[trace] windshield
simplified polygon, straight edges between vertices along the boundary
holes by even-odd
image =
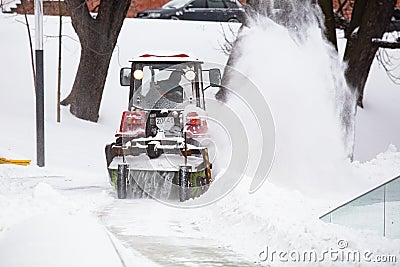
[[[136,63],[133,74],[134,78],[134,89],[135,91],[131,100],[131,106],[147,110],[176,109],[184,109],[185,106],[196,100],[196,90],[199,90],[198,76],[201,75],[199,65],[191,62],[175,65],[169,63]]]
[[[164,5],[163,8],[179,8],[184,6],[191,1],[193,0],[173,0],[169,2]]]

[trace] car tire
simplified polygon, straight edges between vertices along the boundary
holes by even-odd
[[[236,18],[231,18],[227,20],[227,22],[234,23],[240,23],[240,21]]]
[[[176,16],[171,16],[170,19],[173,20],[181,20]]]

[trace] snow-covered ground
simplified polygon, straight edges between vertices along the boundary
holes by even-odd
[[[374,63],[366,90],[366,109],[358,112],[356,124],[356,159],[371,161],[350,163],[338,156],[340,149],[336,147],[337,136],[327,139],[334,143],[323,143],[329,133],[336,126],[318,116],[331,116],[329,106],[311,105],[325,96],[315,89],[331,83],[326,78],[324,63],[332,64],[332,58],[323,56],[327,49],[317,32],[310,32],[308,41],[303,44],[291,43],[283,29],[266,24],[246,32],[250,41],[247,46],[249,53],[238,66],[259,86],[270,102],[277,126],[277,160],[268,179],[256,193],[248,194],[251,177],[245,177],[237,188],[223,199],[211,205],[195,209],[179,209],[166,206],[152,200],[116,200],[108,180],[104,155],[104,145],[112,140],[119,123],[121,112],[127,104],[128,90],[119,86],[119,67],[128,66],[128,60],[144,51],[159,49],[189,52],[206,61],[224,64],[227,58],[221,48],[224,42],[224,33],[229,36],[238,29],[238,25],[201,22],[153,21],[129,19],[125,21],[111,64],[97,124],[79,120],[70,115],[67,108],[62,108],[61,123],[56,122],[57,54],[58,18],[45,17],[46,168],[35,167],[35,122],[34,91],[27,34],[22,16],[0,15],[1,50],[0,76],[0,157],[33,160],[30,167],[0,165],[0,266],[180,266],[248,266],[269,263],[271,258],[264,262],[266,249],[285,252],[314,250],[321,254],[326,250],[338,250],[338,240],[346,241],[350,250],[371,251],[375,255],[395,255],[400,262],[400,241],[383,238],[373,233],[324,223],[317,218],[332,207],[382,182],[400,174],[400,154],[394,145],[400,146],[400,132],[398,124],[400,105],[395,105],[399,90]],[[68,19],[64,19],[62,96],[66,96],[71,88],[79,59],[79,43]],[[313,114],[318,125],[302,124],[308,119],[301,116]],[[317,264],[321,266],[342,265],[327,258]],[[293,94],[294,84],[305,94]],[[288,265],[275,257],[274,265]],[[309,55],[316,55],[311,64],[307,59]],[[351,263],[357,267],[366,262]],[[272,86],[280,87],[280,95]],[[293,126],[286,127],[292,117]]]

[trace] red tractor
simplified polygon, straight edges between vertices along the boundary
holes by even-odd
[[[106,146],[106,156],[111,184],[116,187],[118,198],[137,198],[150,197],[164,199],[178,199],[182,201],[199,196],[205,192],[212,181],[211,168],[207,146],[203,145],[208,137],[208,127],[205,106],[204,90],[210,87],[219,87],[221,83],[221,77],[220,70],[216,68],[206,70],[202,69],[203,62],[185,54],[162,55],[144,54],[130,61],[132,67],[120,69],[120,82],[122,86],[129,86],[129,105],[127,110],[123,112],[119,129],[115,135],[116,141]],[[203,81],[203,76],[207,82],[207,87]]]

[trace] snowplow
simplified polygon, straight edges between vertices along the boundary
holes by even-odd
[[[221,83],[221,76],[219,68],[203,69],[203,62],[186,54],[155,54],[147,53],[131,60],[131,66],[120,70],[120,86],[129,86],[129,102],[128,109],[122,112],[120,126],[115,135],[115,141],[105,147],[107,166],[111,185],[116,189],[118,198],[151,198],[183,201],[201,196],[207,190],[212,180],[210,159],[207,144],[209,137],[204,92],[208,87],[219,87]]]

